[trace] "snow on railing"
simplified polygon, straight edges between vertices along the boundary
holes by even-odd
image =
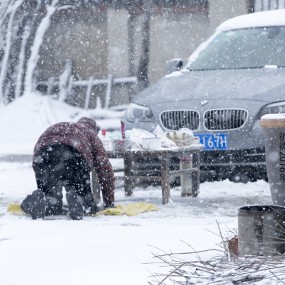
[[[285,7],[285,1],[283,0],[255,0],[254,9],[255,12],[260,11],[268,10],[279,9],[284,9]]]
[[[129,84],[133,85],[137,84],[137,77],[128,77],[114,78],[111,74],[105,79],[95,79],[91,77],[87,80],[74,81],[71,75],[67,83],[68,84],[62,84],[61,80],[56,80],[52,77],[47,80],[49,81],[39,81],[35,83],[34,89],[37,90],[41,87],[45,86],[47,91],[46,92],[47,95],[51,95],[55,87],[57,88],[60,94],[65,94],[60,96],[62,101],[69,94],[71,94],[73,87],[86,87],[85,102],[84,108],[87,110],[89,107],[90,100],[92,95],[92,88],[95,86],[104,85],[107,87],[106,90],[105,102],[104,107],[105,109],[109,108],[113,86],[118,85],[122,85]]]

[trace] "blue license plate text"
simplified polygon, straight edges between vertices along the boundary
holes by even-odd
[[[215,134],[195,134],[195,136],[198,136],[200,140],[200,143],[204,145],[204,150],[227,150],[228,148],[228,134],[226,133],[219,133]]]

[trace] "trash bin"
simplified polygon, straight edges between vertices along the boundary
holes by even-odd
[[[266,163],[268,180],[270,187],[272,201],[274,205],[278,205],[285,206],[285,114],[268,114],[261,117],[260,124],[262,128],[265,141]]]
[[[246,206],[239,208],[238,215],[238,255],[241,256],[249,255],[264,256],[271,256],[285,253],[285,207],[273,205],[255,205],[251,206]]]

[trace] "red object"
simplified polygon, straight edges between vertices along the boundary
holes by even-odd
[[[102,132],[102,134],[105,138],[106,134],[106,130],[103,129]]]
[[[125,126],[124,122],[121,121],[121,131],[122,139],[125,139]]]

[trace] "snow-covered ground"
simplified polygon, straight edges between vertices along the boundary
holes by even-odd
[[[74,221],[63,218],[32,221],[28,216],[18,216],[7,213],[7,205],[11,202],[19,202],[36,187],[34,176],[29,158],[20,162],[8,159],[11,154],[21,154],[30,155],[35,142],[42,131],[52,123],[59,121],[72,121],[82,114],[80,110],[73,108],[36,94],[31,94],[23,97],[0,110],[0,284],[7,285],[77,285],[104,284],[145,285],[155,278],[149,277],[154,273],[162,270],[153,258],[152,253],[189,251],[189,246],[195,250],[220,249],[221,240],[219,226],[224,236],[230,236],[237,228],[237,218],[238,208],[245,205],[260,204],[271,204],[269,185],[265,181],[243,184],[237,184],[227,181],[200,184],[200,193],[197,198],[181,198],[179,187],[171,189],[171,202],[167,205],[161,205],[161,189],[152,187],[135,189],[132,197],[125,197],[122,185],[118,181],[115,196],[117,206],[137,202],[148,202],[157,206],[159,210],[132,216],[108,216],[86,217],[81,221]],[[106,122],[115,125],[119,125],[119,118],[101,121],[102,127],[107,128]],[[213,256],[214,252],[207,252],[200,257],[207,259]]]

